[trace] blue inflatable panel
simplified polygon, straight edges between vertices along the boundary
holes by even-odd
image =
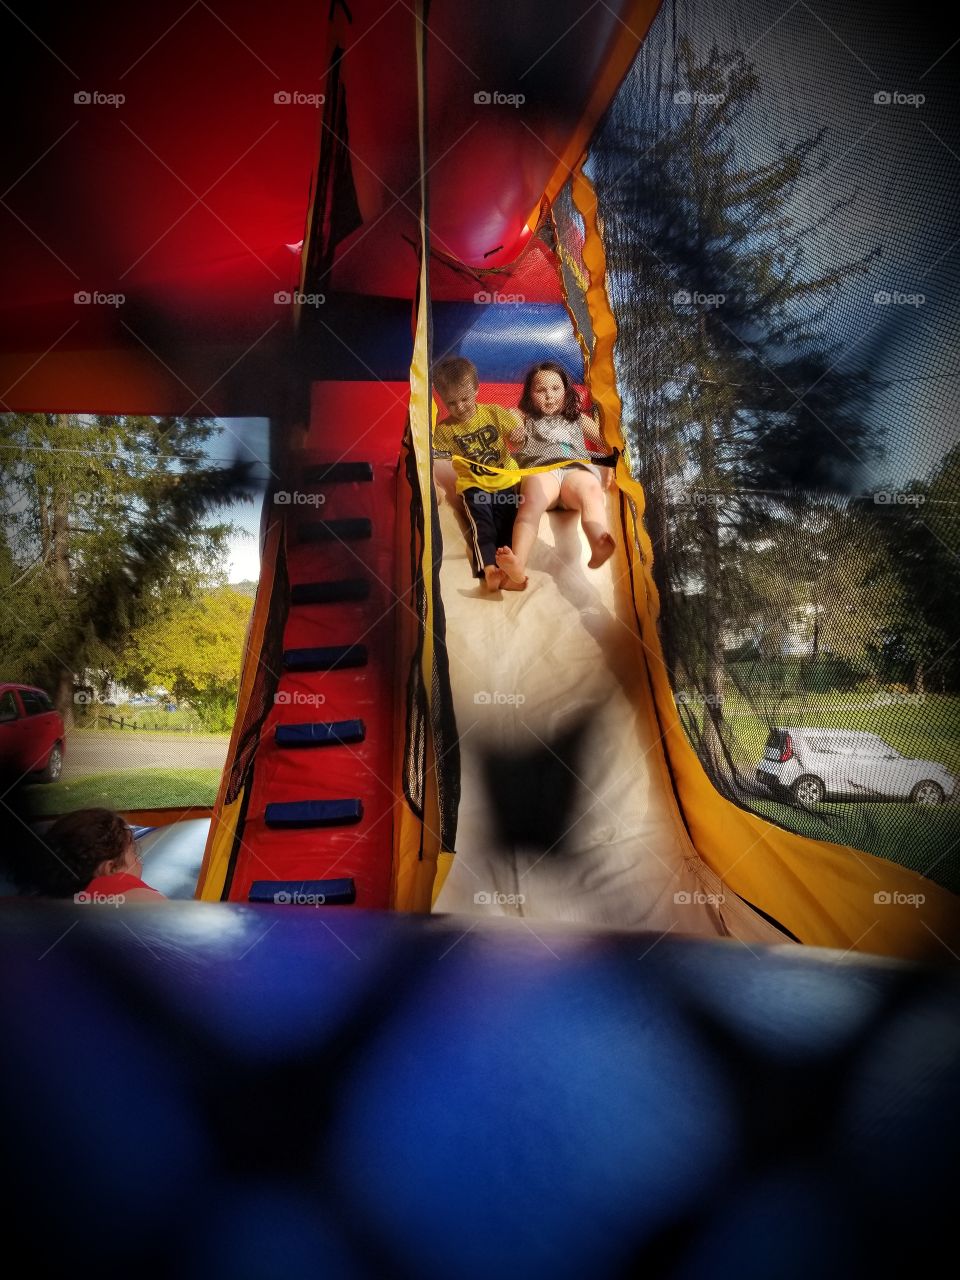
[[[370,593],[370,583],[368,579],[344,579],[334,581],[297,584],[291,588],[291,603],[295,605],[340,603],[364,600],[368,598]]]
[[[363,741],[365,737],[365,725],[361,719],[342,721],[277,725],[275,731],[275,740],[277,747],[294,748],[349,744]]]
[[[368,659],[367,647],[361,644],[312,648],[301,648],[285,650],[283,656],[284,668],[289,671],[314,671],[333,670],[365,666]]]
[[[561,362],[579,383],[584,379],[583,359],[566,308],[561,304],[535,303],[433,302],[434,352],[466,356],[477,365],[481,381],[519,382],[530,365],[549,358]],[[308,370],[312,378],[369,381],[372,372],[385,381],[408,381],[412,353],[409,302],[392,298],[340,297],[335,299],[327,314],[333,318],[340,343],[326,345],[316,352]]]
[[[351,541],[369,539],[372,535],[372,521],[365,517],[350,518],[311,522],[301,525],[298,530],[299,542],[318,542]]]
[[[264,820],[268,826],[298,828],[349,825],[359,822],[363,815],[362,801],[358,799],[281,802],[268,803],[265,808]]]
[[[37,1272],[117,1278],[259,1276],[314,1277],[541,1280],[642,1276],[676,1280],[855,1280],[937,1275],[955,1246],[956,1190],[960,1176],[960,971],[931,936],[928,961],[910,964],[816,948],[749,946],[551,922],[350,910],[326,914],[234,903],[165,902],[122,908],[0,901],[0,1019],[5,1031],[0,1077],[6,1157],[6,1242],[28,1252]],[[103,1228],[103,1186],[139,1188]]]
[[[352,878],[293,881],[257,881],[252,884],[248,897],[250,902],[284,905],[303,905],[312,906],[353,904],[356,897],[355,884]]]

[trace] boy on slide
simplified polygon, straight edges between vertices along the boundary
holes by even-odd
[[[433,439],[435,455],[451,457],[456,477],[456,492],[462,496],[470,534],[476,576],[483,579],[488,590],[520,590],[527,584],[515,582],[496,564],[497,548],[510,543],[521,491],[517,466],[506,443],[517,422],[511,412],[495,404],[477,404],[479,381],[476,366],[464,357],[447,357],[433,369],[434,386],[446,406],[446,416],[437,421]]]

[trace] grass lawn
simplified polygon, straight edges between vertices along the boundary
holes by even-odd
[[[934,760],[960,775],[960,697],[929,694],[922,704],[873,705],[873,694],[832,691],[828,694],[810,694],[804,700],[792,699],[785,701],[777,712],[777,726],[809,726],[867,731],[878,735],[903,755],[913,758]],[[728,698],[723,705],[724,716],[742,749],[742,759],[754,767],[763,754],[769,730],[765,720],[740,699]]]
[[[827,803],[805,812],[769,799],[744,798],[744,804],[762,816],[799,834],[857,848],[914,869],[955,892],[960,892],[960,803],[947,804],[939,808],[922,808],[901,802]],[[806,726],[860,730],[877,734],[906,757],[936,761],[960,775],[960,697],[928,694],[920,705],[905,702],[887,706],[875,702],[878,690],[812,692],[801,698],[785,699],[776,710],[777,727]],[[769,731],[766,721],[756,708],[734,693],[724,699],[723,715],[731,736],[732,753],[739,767],[750,780],[764,752]]]
[[[38,816],[57,814],[85,807],[107,807],[119,810],[201,806],[211,806],[215,801],[221,775],[220,769],[171,769],[148,768],[94,774],[66,782],[28,787],[27,792],[31,805]]]
[[[828,803],[811,810],[799,810],[772,800],[750,800],[749,807],[765,818],[800,834],[863,850],[890,860],[924,875],[956,893],[960,893],[960,805],[950,804],[934,809],[896,803],[848,804]]]

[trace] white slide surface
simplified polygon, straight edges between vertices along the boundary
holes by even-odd
[[[545,516],[528,566],[529,584],[525,591],[490,594],[472,576],[462,516],[448,494],[440,508],[444,550],[441,578],[451,676],[461,755],[461,786],[456,855],[434,906],[434,911],[547,919],[574,923],[783,943],[783,935],[723,887],[693,849],[677,808],[657,726],[630,597],[626,558],[618,534],[618,552],[599,570],[588,569],[589,549],[574,513],[550,512]]]

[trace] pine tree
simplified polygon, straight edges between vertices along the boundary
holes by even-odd
[[[48,689],[68,726],[72,722],[74,679],[87,669],[107,670],[134,630],[177,598],[188,598],[224,577],[221,567],[232,525],[209,522],[211,513],[222,505],[253,496],[248,465],[236,462],[226,467],[211,464],[205,446],[221,429],[211,420],[168,417],[20,414],[0,416],[0,473],[5,501],[5,540],[0,561],[0,668],[2,678],[37,683]]]
[[[847,204],[838,198],[813,224],[803,216],[805,186],[828,165],[823,131],[780,148],[774,159],[760,159],[740,144],[739,118],[761,91],[759,78],[742,53],[713,51],[701,61],[686,37],[678,43],[671,80],[650,92],[642,59],[619,97],[592,151],[611,293],[618,322],[617,358],[632,464],[646,489],[647,514],[662,605],[661,634],[675,686],[694,685],[704,706],[701,725],[687,718],[705,764],[719,782],[733,769],[721,732],[725,684],[724,637],[757,591],[744,577],[744,549],[770,539],[803,511],[808,490],[854,488],[858,467],[877,447],[864,418],[870,385],[867,373],[838,369],[839,350],[824,336],[824,319],[845,281],[867,270],[876,252],[817,272],[808,264],[804,246],[813,229],[839,221]]]

